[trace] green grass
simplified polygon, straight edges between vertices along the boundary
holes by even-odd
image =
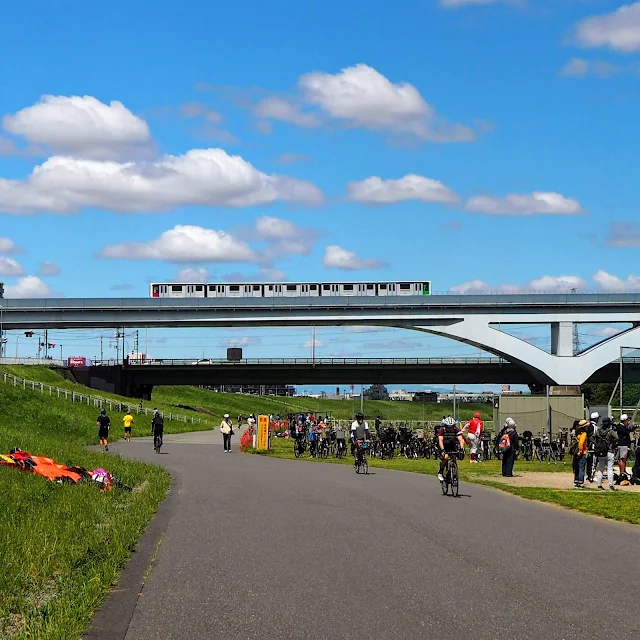
[[[0,466],[0,510],[2,517],[0,528],[0,638],[67,640],[79,638],[87,626],[95,609],[103,602],[139,538],[170,486],[170,475],[158,467],[88,450],[84,446],[96,443],[96,409],[0,383],[0,452],[8,453],[11,448],[17,446],[35,455],[47,455],[64,464],[78,464],[89,469],[103,466],[135,491],[128,493],[117,489],[103,494],[94,486],[61,486],[40,477]]]
[[[149,435],[151,417],[142,415],[136,416],[135,409],[140,401],[136,399],[118,395],[87,387],[66,379],[56,371],[47,366],[41,365],[4,365],[0,366],[0,374],[5,373],[28,380],[83,394],[99,397],[132,406],[135,420],[133,435]],[[175,404],[144,402],[143,406],[149,409],[156,407],[163,412],[183,415],[188,418],[192,417],[207,421],[203,423],[194,423],[169,420],[165,420],[165,433],[180,433],[192,431],[212,429],[213,424],[209,421],[211,417],[197,411],[185,409],[177,409]],[[121,434],[123,412],[119,413],[113,410],[112,421],[117,433]],[[97,414],[97,409],[92,410]],[[5,384],[0,381],[0,385]]]
[[[246,416],[251,413],[260,414],[271,414],[283,416],[290,412],[318,412],[322,414],[329,413],[336,419],[351,419],[360,409],[360,400],[334,400],[299,397],[288,398],[282,397],[253,396],[242,394],[220,393],[196,387],[170,386],[154,387],[152,397],[154,401],[165,406],[175,406],[182,405],[205,409],[216,417],[222,417],[226,411],[234,418],[239,414]],[[364,413],[370,421],[379,414],[383,420],[414,421],[439,421],[443,415],[450,415],[453,408],[451,403],[420,403],[364,400]],[[464,404],[458,406],[457,412],[463,420],[471,418],[476,411],[480,411],[487,420],[493,419],[492,404]]]
[[[576,490],[571,487],[571,478],[567,490],[563,490],[527,487],[514,487],[491,479],[501,474],[501,462],[494,459],[473,466],[466,455],[464,460],[459,462],[459,473],[462,481],[479,483],[529,499],[553,503],[570,509],[636,524],[640,524],[640,494],[636,493],[620,491],[616,493],[591,490]],[[372,471],[379,468],[431,475],[436,475],[439,467],[438,461],[425,459],[413,460],[398,456],[390,460],[369,459],[369,466]],[[514,472],[571,472],[571,464],[569,460],[555,464],[518,460]],[[286,459],[295,459],[293,452],[293,441],[289,439],[271,438],[272,450],[259,454]],[[311,462],[349,465],[353,465],[353,458],[349,455],[341,461],[330,457],[325,460],[310,458],[307,451],[301,460]]]

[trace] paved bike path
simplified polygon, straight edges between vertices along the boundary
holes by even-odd
[[[370,638],[401,639],[423,637],[488,639],[569,639],[610,635],[623,624],[627,638],[640,632],[634,589],[621,589],[621,578],[632,579],[639,574],[640,529],[521,499],[488,488],[462,483],[460,499],[443,497],[436,478],[372,468],[370,476],[357,476],[351,467],[222,452],[218,434],[204,433],[165,437],[164,455],[155,455],[149,438],[112,446],[124,455],[163,464],[180,478],[163,540],[126,634],[126,640],[235,639],[365,640]]]

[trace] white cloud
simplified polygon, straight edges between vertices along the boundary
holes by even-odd
[[[42,275],[47,276],[56,276],[60,275],[61,271],[60,267],[55,263],[51,261],[43,261],[40,266],[40,271]]]
[[[583,212],[581,205],[575,200],[566,198],[560,194],[552,192],[534,192],[530,194],[508,194],[504,197],[486,196],[473,196],[466,201],[465,208],[469,211],[492,215],[532,215],[537,214],[560,215],[575,215]]]
[[[403,201],[415,200],[427,203],[454,203],[460,199],[458,195],[439,181],[413,174],[409,174],[399,179],[388,179],[384,180],[379,177],[371,177],[359,182],[352,182],[347,185],[348,199],[355,201],[372,204],[388,204]]]
[[[30,275],[19,278],[16,284],[5,286],[5,298],[39,298],[62,297],[61,293],[53,291],[49,285],[36,276]]]
[[[152,259],[173,262],[185,262],[189,263],[208,262],[228,263],[233,262],[258,262],[262,261],[262,256],[243,241],[225,232],[191,225],[177,225],[172,229],[163,232],[157,239],[144,243],[134,242],[108,246],[103,249],[100,255],[104,258],[116,258],[134,260],[143,260]]]
[[[258,240],[272,244],[264,253],[271,258],[275,258],[287,255],[308,255],[317,239],[321,236],[321,232],[317,229],[297,226],[294,222],[270,216],[262,216],[255,222],[255,235]]]
[[[301,347],[311,349],[314,343],[315,341],[315,348],[322,348],[326,347],[326,343],[322,341],[321,341],[316,338],[313,342],[311,338],[308,340],[301,345]]]
[[[580,77],[595,76],[601,78],[605,78],[628,71],[638,71],[638,67],[630,66],[613,65],[604,61],[598,60],[587,60],[580,58],[572,58],[563,66],[559,73],[560,75],[570,77]]]
[[[613,50],[628,53],[640,51],[640,1],[635,3],[623,6],[610,13],[590,17],[583,20],[576,26],[575,37],[576,42],[585,47],[608,47]]]
[[[4,257],[0,256],[0,276],[20,276],[24,274],[24,269],[18,262],[13,259],[8,257]]]
[[[57,153],[96,159],[115,159],[149,151],[152,145],[150,132],[146,122],[132,113],[120,102],[114,101],[107,105],[91,96],[73,96],[69,97],[46,95],[36,104],[4,117],[2,123],[5,130],[15,135],[21,136],[31,143],[44,145]]]
[[[344,249],[336,245],[330,245],[326,247],[323,263],[325,267],[346,270],[355,270],[379,268],[385,265],[382,261],[375,259],[363,259],[353,252]]]
[[[624,280],[616,276],[602,270],[599,270],[593,277],[593,279],[598,285],[601,290],[607,292],[633,292],[640,291],[640,276],[630,275]]]
[[[411,135],[423,140],[438,142],[450,142],[469,141],[475,139],[475,133],[469,128],[459,124],[448,124],[437,117],[435,111],[423,98],[417,88],[407,82],[393,83],[375,69],[365,64],[358,64],[334,74],[318,72],[304,74],[299,81],[299,91],[306,102],[318,107],[329,116],[351,125],[372,130]]]
[[[0,237],[0,254],[8,254],[21,253],[22,251],[14,242],[14,241],[7,237]]]
[[[620,222],[612,222],[610,223],[607,237],[605,241],[606,246],[622,248],[627,248],[640,247],[640,224],[635,222],[622,221]]]
[[[243,282],[247,283],[252,282],[263,282],[267,281],[276,282],[283,282],[287,280],[287,277],[284,271],[268,267],[262,267],[258,273],[249,275],[237,272],[234,272],[225,274],[221,277],[221,281],[228,282]]]
[[[385,328],[381,327],[364,326],[358,325],[348,326],[343,328],[344,332],[349,333],[373,333],[380,332],[385,330]]]
[[[185,206],[219,206],[240,207],[271,203],[278,200],[302,202],[316,204],[322,200],[322,193],[310,183],[286,177],[262,173],[239,156],[231,156],[221,149],[193,149],[180,156],[168,155],[152,162],[133,162],[123,163],[54,156],[33,170],[30,176],[24,181],[0,179],[0,211],[19,215],[39,211],[55,213],[73,213],[87,207],[126,212],[159,211]]]
[[[255,336],[246,336],[238,338],[231,338],[223,340],[221,343],[222,346],[231,348],[235,347],[239,347],[256,346],[261,344],[260,338]]]
[[[204,120],[212,124],[220,124],[223,120],[223,119],[220,113],[208,107],[200,102],[188,102],[181,105],[179,109],[179,114],[184,118],[192,118],[203,117]]]
[[[302,112],[293,102],[283,98],[275,96],[271,96],[263,99],[258,102],[253,109],[254,116],[268,120],[274,120],[291,123],[303,127],[316,127],[320,125],[320,121],[314,114]]]
[[[184,283],[205,283],[210,281],[211,277],[208,270],[206,268],[188,267],[179,269],[174,280],[175,282]]]
[[[422,346],[421,342],[417,340],[405,339],[394,339],[392,340],[379,340],[366,342],[362,345],[364,349],[371,350],[377,350],[400,351],[418,348]]]
[[[505,294],[532,293],[568,293],[575,289],[579,291],[587,289],[587,283],[579,277],[570,275],[552,276],[545,275],[537,279],[529,281],[525,285],[503,284],[493,286],[486,282],[478,279],[466,282],[450,288],[451,293],[463,295],[496,293]]]
[[[594,329],[592,333],[596,336],[608,338],[616,335],[622,331],[623,329],[610,326]]]

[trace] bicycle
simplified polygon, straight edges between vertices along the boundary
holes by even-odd
[[[346,456],[346,444],[344,439],[337,439],[334,454],[334,458],[341,459]]]
[[[159,454],[163,443],[162,433],[154,432],[154,450],[156,454]]]
[[[295,458],[298,458],[305,453],[306,449],[306,439],[303,437],[299,437],[294,440],[294,454]]]
[[[366,456],[366,451],[369,447],[369,442],[362,442],[358,448],[356,458],[354,463],[355,469],[357,474],[363,473],[368,476],[368,464]]]
[[[445,467],[444,480],[441,484],[443,495],[448,495],[449,487],[451,487],[451,494],[454,498],[459,496],[459,478],[457,461],[460,453],[457,450],[453,452],[448,452],[448,459]]]

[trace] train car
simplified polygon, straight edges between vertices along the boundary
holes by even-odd
[[[372,282],[286,283],[223,283],[217,284],[209,283],[203,284],[193,283],[154,283],[150,285],[150,298],[191,298],[195,297],[230,298],[264,297],[268,298],[283,297],[321,297],[412,296],[431,295],[431,281],[414,282],[404,281]]]

